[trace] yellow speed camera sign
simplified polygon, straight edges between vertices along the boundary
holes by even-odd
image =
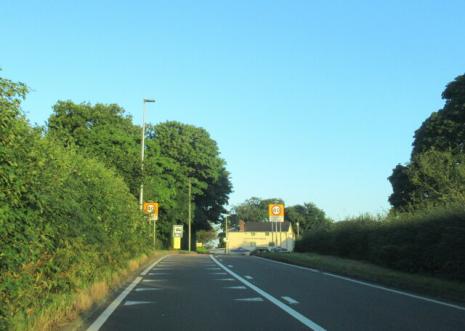
[[[144,213],[149,215],[150,219],[158,220],[158,216],[159,204],[155,202],[144,202],[143,207]]]
[[[269,204],[268,209],[268,213],[270,222],[284,222],[284,204]]]

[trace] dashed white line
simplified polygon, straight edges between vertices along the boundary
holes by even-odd
[[[270,294],[259,288],[240,276],[235,273],[219,262],[214,256],[210,255],[211,259],[224,270],[248,287],[253,290],[266,299],[277,306],[288,314],[296,319],[306,326],[316,331],[325,331],[325,329],[308,318],[295,310],[281,301],[277,299]]]
[[[250,298],[240,298],[234,299],[235,301],[250,302],[263,302],[264,300],[260,297],[254,297]]]
[[[124,306],[130,306],[144,304],[148,304],[153,303],[155,302],[147,301],[126,301],[124,304]]]
[[[154,291],[161,290],[161,288],[155,288],[149,287],[151,288],[137,288],[133,291],[139,292],[146,291]]]
[[[248,288],[244,286],[231,286],[229,287],[224,287],[227,289],[241,290],[245,290]]]
[[[299,302],[292,298],[287,296],[282,296],[282,300],[283,299],[286,301],[290,304],[298,304]]]
[[[235,281],[235,279],[231,278],[226,278],[222,279],[215,279],[218,281]]]
[[[244,277],[250,280],[254,279],[253,278],[253,277],[249,275],[245,275]]]

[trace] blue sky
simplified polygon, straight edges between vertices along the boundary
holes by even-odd
[[[336,219],[367,212],[377,213],[389,210],[387,199],[392,190],[387,179],[396,163],[408,162],[414,132],[430,113],[442,107],[441,93],[446,84],[465,71],[465,1],[269,1],[262,0],[202,1],[3,1],[0,10],[0,65],[4,77],[25,82],[33,89],[23,106],[31,123],[43,124],[50,114],[52,105],[58,100],[70,99],[76,102],[119,103],[140,123],[143,97],[157,98],[157,103],[149,107],[148,120],[153,123],[169,120],[177,120],[206,128],[217,142],[228,165],[234,187],[229,203],[236,204],[252,196],[283,198],[288,205],[312,201]]]

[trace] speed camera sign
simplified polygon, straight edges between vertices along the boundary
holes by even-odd
[[[269,204],[268,213],[270,222],[284,222],[284,204]]]
[[[148,214],[150,220],[158,220],[158,210],[159,204],[155,202],[144,202],[143,207],[144,213],[147,214]]]

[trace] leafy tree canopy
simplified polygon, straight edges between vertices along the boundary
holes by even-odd
[[[328,218],[323,210],[319,208],[313,203],[305,203],[302,205],[297,205],[286,208],[285,217],[286,221],[291,222],[295,230],[298,221],[301,233],[319,228],[327,225],[331,223],[331,220]]]
[[[268,205],[272,203],[284,203],[282,199],[277,198],[267,199],[262,199],[257,197],[253,197],[249,199],[238,205],[233,207],[233,217],[231,217],[232,224],[237,225],[236,223],[240,220],[244,220],[246,222],[263,222],[268,221]]]
[[[221,157],[216,143],[205,129],[177,122],[172,121],[159,124],[153,127],[149,132],[148,140],[152,140],[159,150],[160,156],[177,165],[176,169],[172,169],[178,192],[185,192],[181,194],[186,200],[178,207],[186,211],[188,183],[190,179],[192,186],[192,196],[195,207],[194,222],[194,229],[211,229],[210,222],[219,224],[221,215],[226,212],[223,205],[227,204],[229,195],[232,191],[232,185],[229,178],[229,172],[225,169],[226,163]]]
[[[425,120],[418,130],[415,132],[412,155],[416,155],[426,151],[432,148],[439,150],[454,150],[460,153],[464,153],[465,131],[465,75],[457,76],[454,81],[448,84],[441,97],[446,101],[444,107],[440,110],[431,114],[429,118]]]
[[[53,108],[53,112],[48,121],[48,133],[66,146],[75,145],[84,155],[96,158],[101,161],[109,168],[113,168],[124,178],[132,193],[137,196],[141,179],[140,166],[140,143],[141,139],[140,128],[133,125],[131,116],[125,115],[124,109],[115,104],[100,104],[92,105],[88,103],[77,104],[70,101],[58,101]]]
[[[462,169],[465,138],[465,75],[461,75],[448,85],[442,94],[445,104],[441,110],[434,112],[426,119],[415,133],[411,161],[405,165],[400,164],[394,167],[392,175],[388,178],[394,191],[388,199],[395,211],[415,210],[430,205],[447,204],[456,201],[465,195],[465,186],[462,177]]]

